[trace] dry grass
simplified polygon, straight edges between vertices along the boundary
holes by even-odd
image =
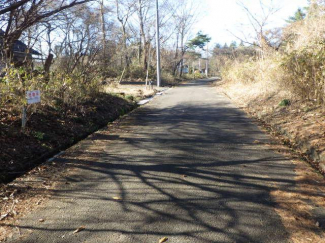
[[[281,100],[282,98],[286,98],[291,97],[292,94],[289,91],[281,90],[279,86],[275,85],[268,84],[261,81],[259,82],[251,83],[248,85],[243,83],[239,83],[231,82],[223,83],[223,88],[230,97],[237,102],[245,106],[249,106],[251,103],[258,102],[259,99],[269,99],[270,97],[274,98],[275,94],[277,94],[276,100]]]
[[[279,50],[270,48],[263,52],[263,58],[250,56],[243,60],[242,56],[234,59],[229,59],[222,68],[222,76],[230,85],[249,93],[251,95],[256,97],[260,95],[269,94],[279,90],[287,92],[287,96],[294,96],[301,100],[312,100],[325,107],[325,44],[324,40],[325,30],[325,8],[314,10],[306,20],[294,23],[284,28],[283,44]],[[253,94],[256,90],[257,94]]]
[[[283,223],[291,236],[291,242],[295,243],[316,242],[318,243],[325,242],[325,235],[320,226],[323,227],[315,218],[312,211],[317,207],[325,207],[325,199],[324,201],[325,187],[324,178],[303,162],[298,160],[292,160],[296,166],[296,183],[295,190],[289,191],[282,189],[271,191],[272,198],[273,197],[279,206],[275,209],[281,217]]]
[[[320,5],[316,6],[310,8],[310,15],[303,21],[299,21],[287,26],[284,30],[285,38],[290,39],[294,39],[294,41],[291,41],[287,48],[291,50],[298,50],[304,47],[309,46],[314,43],[318,42],[318,41],[323,39],[325,31],[325,17],[322,12],[325,10],[323,6]]]
[[[124,84],[112,83],[103,87],[104,91],[108,93],[119,94],[123,96],[132,96],[136,99],[141,99],[145,97],[151,96],[157,92],[157,90],[155,86],[152,90],[148,87],[146,88],[142,83],[136,84]]]

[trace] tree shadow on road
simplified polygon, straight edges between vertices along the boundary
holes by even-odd
[[[101,130],[88,139],[88,145],[76,154],[65,154],[66,158],[56,159],[57,163],[68,163],[78,170],[66,178],[67,184],[62,183],[55,192],[51,203],[36,216],[27,217],[20,225],[20,229],[30,229],[42,235],[53,234],[57,237],[66,236],[61,242],[91,241],[95,239],[101,242],[158,242],[159,238],[166,236],[173,242],[286,242],[289,236],[282,225],[280,217],[274,211],[275,204],[269,193],[276,188],[281,188],[287,191],[295,190],[294,167],[287,159],[264,146],[268,139],[242,112],[225,104],[218,108],[211,106],[184,104],[164,109],[143,107],[120,122],[118,131]],[[82,224],[86,226],[85,231],[71,237],[70,233]],[[44,224],[35,223],[35,217],[52,217]],[[104,240],[110,236],[112,241]],[[63,220],[65,214],[69,219]],[[48,212],[58,212],[53,215]]]

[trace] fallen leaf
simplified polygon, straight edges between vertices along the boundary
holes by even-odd
[[[10,196],[8,197],[13,198],[17,192],[17,189],[15,189],[10,195]]]
[[[0,221],[4,219],[9,216],[9,213],[5,214],[0,216]]]
[[[161,239],[160,238],[159,243],[163,243],[168,241],[168,239],[169,238],[165,237]]]
[[[81,231],[85,230],[85,226],[80,226],[80,227],[76,229],[73,233],[74,234],[79,233]]]
[[[113,197],[114,200],[118,200],[119,201],[123,199],[119,197],[118,197]]]

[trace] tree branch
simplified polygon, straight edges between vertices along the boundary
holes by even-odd
[[[1,10],[0,11],[0,15],[4,14],[8,12],[10,12],[20,7],[26,3],[30,1],[31,0],[21,0],[21,1],[14,3],[13,3],[10,5],[6,7],[5,7]]]

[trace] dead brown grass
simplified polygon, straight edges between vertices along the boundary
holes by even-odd
[[[271,194],[277,203],[278,205],[276,210],[281,217],[284,225],[290,234],[292,243],[319,242],[317,243],[325,242],[325,234],[321,227],[320,222],[317,221],[312,213],[316,206],[325,208],[325,199],[324,201],[325,185],[324,178],[301,161],[297,160],[292,160],[296,166],[296,186],[295,191],[288,191],[281,189],[272,191]]]
[[[122,94],[124,96],[132,96],[136,99],[141,99],[145,97],[154,95],[157,91],[155,86],[155,89],[150,89],[148,86],[146,89],[145,85],[139,82],[139,84],[119,84],[115,82],[114,84],[114,82],[110,84],[105,86],[104,87],[105,92],[110,93],[118,94]]]

